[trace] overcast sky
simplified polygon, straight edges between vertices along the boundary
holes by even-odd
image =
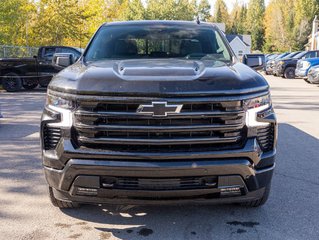
[[[229,10],[230,11],[231,11],[233,6],[236,1],[237,0],[225,0],[225,4],[226,3]],[[212,8],[212,12],[214,11],[213,8],[214,10],[214,5],[216,1],[217,0],[212,0],[208,1],[211,3]],[[248,0],[238,0],[239,2],[243,3],[247,3],[250,1]],[[270,0],[265,0],[265,3],[268,4]]]

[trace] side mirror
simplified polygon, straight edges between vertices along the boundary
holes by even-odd
[[[57,53],[53,55],[52,63],[53,65],[59,68],[65,68],[71,65],[75,62],[73,54],[65,53]]]
[[[264,67],[265,63],[265,58],[264,54],[247,54],[243,56],[243,58],[242,62],[246,65],[256,70],[260,70]]]

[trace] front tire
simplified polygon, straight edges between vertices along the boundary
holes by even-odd
[[[22,81],[19,75],[13,72],[11,72],[6,74],[5,74],[3,78],[2,79],[2,85],[4,89],[8,92],[15,92],[21,90],[22,86]]]
[[[293,67],[289,67],[285,69],[284,76],[286,79],[294,79],[295,77],[295,68]]]
[[[78,208],[80,205],[78,203],[63,201],[56,199],[54,195],[52,187],[49,187],[49,194],[50,200],[53,205],[53,206],[57,207],[61,209],[65,209]]]
[[[269,197],[271,188],[271,185],[267,185],[269,186],[266,186],[265,191],[262,197],[259,199],[252,201],[245,202],[241,203],[242,206],[247,207],[259,207],[265,204],[267,201]]]

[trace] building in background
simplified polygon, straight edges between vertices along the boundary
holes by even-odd
[[[226,31],[226,27],[225,23],[213,23],[214,25],[218,27],[221,31],[225,33]]]
[[[319,19],[318,21],[317,17],[316,15],[313,21],[312,31],[311,35],[308,36],[308,42],[305,46],[305,50],[319,50]]]
[[[251,53],[251,35],[236,35],[230,34],[232,35],[225,34],[226,26],[225,28],[225,23],[214,23],[225,35],[231,47],[238,58],[241,59],[244,54],[248,54]]]
[[[230,45],[237,57],[241,59],[244,54],[248,54],[251,53],[251,36],[249,35],[227,35],[226,33],[226,37]]]

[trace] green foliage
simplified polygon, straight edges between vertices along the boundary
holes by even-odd
[[[241,5],[237,0],[234,5],[233,9],[230,15],[230,21],[229,32],[233,34],[245,34],[246,32],[246,25],[247,13],[247,9],[245,5]]]
[[[31,25],[32,19],[32,15],[35,11],[34,5],[27,0],[2,0],[0,6],[0,44],[12,44],[27,45],[27,37],[26,37],[28,30],[28,26]]]
[[[214,12],[213,21],[219,23],[225,23],[226,25],[228,24],[229,16],[227,7],[224,1],[225,0],[217,0],[214,7]]]
[[[312,21],[315,15],[319,13],[319,0],[270,0],[269,6],[265,7],[264,0],[249,0],[248,5],[242,5],[243,0],[237,0],[231,12],[227,10],[226,0],[217,0],[211,12],[210,0],[1,0],[0,9],[0,45],[26,45],[33,46],[58,44],[84,47],[94,33],[102,23],[111,21],[152,19],[167,20],[193,20],[198,16],[203,21],[222,22],[226,24],[226,32],[234,34],[252,34],[252,46],[254,50],[276,51],[301,50],[307,42],[312,28]]]
[[[264,0],[250,0],[249,5],[248,3],[247,18],[247,25],[246,25],[248,34],[251,34],[252,40],[252,49],[255,50],[261,50],[264,43],[264,23],[263,19],[264,19],[265,8],[265,4]]]
[[[312,22],[316,14],[318,14],[318,10],[319,2],[316,0],[272,0],[266,9],[265,18],[265,38],[264,51],[287,51],[300,50],[304,49],[304,45],[308,42],[308,37],[311,33],[312,27]]]
[[[198,15],[200,19],[204,21],[208,21],[211,16],[210,12],[211,6],[212,5],[210,5],[208,0],[200,0],[197,8],[197,17]]]
[[[311,34],[312,26],[312,22],[315,16],[315,15],[319,14],[319,1],[317,0],[294,0],[295,18],[295,23],[293,29],[293,36],[295,39],[294,47],[300,49],[307,43],[309,34]]]
[[[146,3],[147,7],[146,8],[146,19],[153,20],[153,19],[166,20],[193,20],[196,13],[196,5],[194,1],[182,0],[150,0],[146,1]]]
[[[125,0],[121,5],[121,10],[119,15],[119,19],[126,20],[141,20],[145,19],[146,14],[145,9],[143,5],[141,0]]]

